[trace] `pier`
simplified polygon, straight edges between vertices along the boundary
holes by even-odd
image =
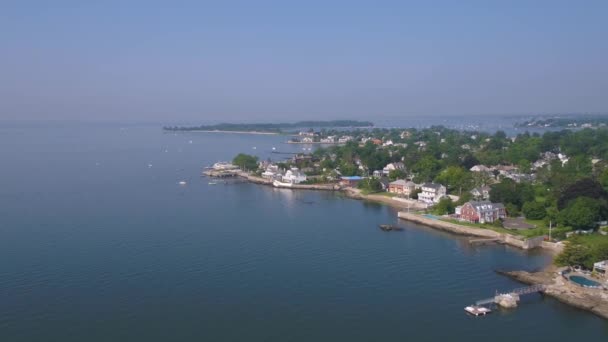
[[[521,296],[529,294],[543,292],[545,289],[545,285],[538,284],[532,286],[517,288],[506,293],[498,293],[493,297],[479,300],[475,302],[475,306],[480,307],[485,305],[496,304],[502,306],[502,307],[513,308],[517,306],[517,302],[519,302]]]

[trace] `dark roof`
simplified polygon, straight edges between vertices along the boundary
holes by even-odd
[[[438,189],[443,185],[436,183],[425,183],[421,186],[424,187],[426,187],[431,188]]]

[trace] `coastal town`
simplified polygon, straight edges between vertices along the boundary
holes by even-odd
[[[399,209],[399,218],[454,233],[475,237],[474,241],[502,243],[525,249],[542,248],[556,255],[550,272],[544,271],[536,274],[513,273],[514,278],[533,285],[543,283],[543,292],[576,306],[585,307],[608,319],[608,279],[606,268],[608,257],[607,201],[608,197],[608,131],[604,129],[588,129],[572,132],[547,132],[542,135],[525,133],[510,137],[500,131],[494,134],[457,131],[438,126],[421,130],[376,129],[347,131],[314,130],[301,131],[290,143],[321,144],[309,153],[297,153],[284,160],[259,160],[256,156],[240,154],[230,162],[218,163],[205,170],[204,174],[211,177],[240,177],[252,182],[280,188],[338,191],[352,198],[384,203]]]

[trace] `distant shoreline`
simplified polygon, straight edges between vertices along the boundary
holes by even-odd
[[[276,132],[272,132],[250,131],[239,131],[217,130],[186,130],[180,131],[176,130],[174,131],[167,131],[169,132],[173,132],[175,133],[180,132],[184,132],[189,133],[187,132],[206,133],[220,133],[239,134],[243,134],[264,135],[280,135],[281,133]]]

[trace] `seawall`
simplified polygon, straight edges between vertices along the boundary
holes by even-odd
[[[480,228],[469,227],[453,223],[431,218],[416,214],[404,212],[398,212],[398,218],[424,225],[441,230],[461,235],[497,239],[502,243],[526,250],[536,248],[542,248],[554,253],[558,253],[562,251],[563,245],[545,241],[543,237],[538,237],[527,239],[509,234],[501,233],[491,230]]]

